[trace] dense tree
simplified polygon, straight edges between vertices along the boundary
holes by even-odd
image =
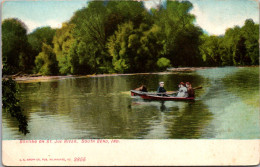
[[[37,72],[44,75],[53,75],[58,73],[58,62],[57,62],[55,54],[52,47],[51,46],[44,43],[43,42],[42,48],[42,52],[40,52],[38,56],[37,56],[35,60],[36,68]]]
[[[55,29],[51,29],[53,28],[46,26],[48,27],[44,27],[38,28],[28,35],[28,41],[32,48],[32,58],[34,62],[35,58],[41,51],[43,43],[47,44],[51,46],[53,46],[52,42],[56,31]]]
[[[211,50],[211,56],[215,57],[214,61],[207,59],[207,65],[217,65],[215,66],[223,65],[249,65],[258,64],[259,58],[258,33],[259,29],[257,24],[256,24],[250,19],[246,20],[244,26],[241,27],[237,26],[227,29],[224,36],[211,36],[207,38],[203,37],[204,41],[200,48],[202,55],[205,59],[205,50]],[[204,52],[203,50],[204,47]]]
[[[171,1],[167,0],[164,6],[159,6],[155,9],[148,10],[144,7],[143,2],[133,1],[89,1],[87,6],[75,12],[72,18],[68,22],[63,23],[62,27],[56,30],[46,27],[39,28],[27,36],[26,33],[26,26],[20,21],[16,19],[5,19],[2,25],[3,31],[3,74],[8,74],[15,73],[19,71],[29,72],[35,65],[35,72],[39,72],[43,74],[83,74],[106,73],[121,72],[119,73],[132,72],[144,72],[160,70],[164,69],[170,66],[178,67],[189,66],[218,66],[241,65],[255,65],[259,64],[259,25],[254,23],[252,19],[247,19],[242,27],[237,26],[227,29],[224,35],[218,36],[203,34],[202,29],[194,24],[195,16],[189,12],[194,6],[188,1]]]
[[[156,24],[161,27],[163,34],[164,52],[164,56],[170,60],[171,60],[172,65],[177,66],[192,66],[201,65],[202,61],[201,57],[199,54],[198,46],[200,45],[200,35],[202,35],[202,31],[199,27],[195,27],[193,23],[195,16],[189,13],[193,6],[189,1],[177,2],[179,1],[167,1],[167,8],[161,8],[158,11],[154,10],[152,11],[154,15],[155,23]]]
[[[248,64],[250,61],[249,57],[245,57],[247,56],[246,54],[246,50],[245,39],[242,35],[239,39],[239,41],[235,44],[234,48],[233,57],[233,61],[235,65],[241,65]]]
[[[90,63],[92,67],[92,71],[87,71],[90,72],[97,72],[102,71],[103,65],[107,63],[107,61],[111,61],[110,57],[107,54],[105,50],[106,40],[105,25],[105,21],[107,14],[107,9],[105,6],[104,2],[100,1],[94,1],[89,3],[87,8],[84,8],[76,12],[74,16],[71,20],[71,23],[75,25],[75,28],[73,32],[73,35],[81,45],[78,46],[81,48],[73,48],[76,50],[80,50],[83,55],[82,60],[85,62],[90,61],[86,65]],[[84,49],[84,51],[81,50]]]
[[[62,28],[57,30],[55,35],[53,39],[54,48],[53,50],[56,56],[57,62],[58,60],[58,65],[60,74],[70,74],[72,73],[71,68],[72,68],[70,52],[71,47],[75,40],[72,34],[72,33],[74,26],[73,24],[63,23]]]
[[[55,35],[56,29],[52,29],[51,27],[47,26],[48,27],[44,27],[38,28],[28,35],[28,41],[31,45],[33,50],[37,52],[38,53],[40,53],[42,48],[42,44],[44,43],[52,46],[53,45],[52,43],[54,35]]]
[[[113,58],[113,65],[115,70],[119,72],[136,72],[153,71],[157,69],[155,65],[159,57],[161,57],[163,50],[163,44],[156,40],[160,37],[160,29],[156,24],[149,30],[149,26],[145,24],[141,24],[138,29],[134,29],[134,26],[132,22],[128,22],[123,24],[118,27],[118,31],[116,31],[114,36],[111,36],[107,45],[110,54]]]
[[[32,69],[33,65],[33,62],[31,56],[31,48],[28,42],[27,35],[26,36],[27,29],[24,23],[21,21],[17,19],[7,19],[3,21],[2,26],[2,45],[3,53],[2,51],[3,61],[3,74],[13,74],[19,71],[28,72]]]
[[[247,21],[246,19],[244,26],[240,29],[242,29],[243,36],[245,41],[244,40],[246,47],[246,53],[245,60],[243,60],[247,65],[252,64],[259,64],[259,42],[258,44],[259,36],[259,24],[255,24],[253,20],[252,19],[248,19]],[[250,62],[249,60],[250,58]]]
[[[217,66],[221,65],[221,61],[220,46],[220,38],[216,36],[211,36],[203,35],[205,36],[201,36],[203,43],[204,44],[200,45],[200,51],[203,59],[206,64],[206,65],[211,66]]]
[[[172,64],[175,66],[189,66],[187,67],[196,66],[201,66],[203,62],[200,54],[199,47],[200,46],[202,42],[200,37],[202,34],[202,30],[199,28],[192,25],[185,29],[181,30],[177,36],[176,37],[175,44],[173,47],[174,49],[170,58],[172,60]]]
[[[107,45],[108,45],[110,55],[113,57],[113,65],[115,70],[119,72],[121,72],[130,71],[132,63],[131,65],[130,61],[132,61],[129,59],[131,55],[127,52],[130,52],[130,50],[126,50],[128,47],[128,39],[130,35],[132,35],[131,40],[129,40],[133,42],[135,36],[133,35],[134,31],[133,25],[132,22],[131,22],[120,25],[118,28],[118,29],[117,33],[116,31],[114,36],[110,37],[109,41]]]
[[[258,41],[259,29],[259,25],[254,23],[251,19],[247,19],[242,27],[236,26],[232,28],[227,29],[224,36],[212,36],[202,35],[201,37],[202,43],[199,47],[202,57],[206,64],[205,65],[221,66],[240,65],[254,65],[259,64],[259,46]]]
[[[139,27],[141,23],[147,23],[151,20],[150,15],[141,2],[129,1],[119,1],[121,2],[110,1],[106,3],[99,1],[94,1],[89,3],[87,8],[84,8],[75,13],[74,17],[71,19],[71,23],[76,24],[73,34],[77,40],[81,45],[78,46],[82,48],[74,48],[80,51],[85,54],[78,59],[85,60],[80,62],[85,62],[90,61],[85,66],[91,67],[92,70],[86,72],[100,73],[109,72],[113,72],[112,63],[112,58],[109,54],[106,46],[108,41],[109,37],[113,35],[117,29],[118,25],[131,21],[133,24],[133,28]]]

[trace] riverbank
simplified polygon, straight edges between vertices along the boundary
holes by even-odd
[[[208,69],[219,68],[223,68],[221,67],[180,67],[178,68],[167,68],[167,70],[165,71],[172,72],[190,72],[204,69]],[[255,65],[253,66],[228,66],[231,67],[243,68],[246,67],[259,67],[259,65]]]
[[[166,71],[162,72],[155,72],[141,73],[137,73],[119,74],[116,73],[112,74],[102,74],[84,75],[75,75],[57,76],[45,76],[37,74],[24,74],[20,73],[13,75],[9,75],[3,76],[3,79],[11,78],[17,82],[19,83],[23,83],[42,82],[46,82],[60,80],[70,78],[79,78],[98,77],[119,76],[138,75],[143,75],[156,74],[160,75],[165,74],[169,74],[183,72],[193,72],[199,70],[206,69],[217,68],[219,67],[182,67],[180,68],[168,68]],[[258,66],[238,66],[238,68],[249,67],[260,67]]]
[[[169,72],[165,71],[167,72],[160,72],[142,73],[137,73],[119,74],[102,74],[84,75],[75,75],[57,76],[51,76],[33,75],[17,75],[13,76],[9,75],[8,76],[4,76],[3,79],[11,78],[15,81],[19,83],[25,83],[42,82],[46,82],[59,80],[71,78],[87,78],[92,77],[90,78],[96,77],[121,76],[137,75],[141,75],[158,74],[160,75],[165,74],[169,74],[174,72]]]
[[[216,67],[183,67],[179,68],[167,68],[166,72],[167,71],[172,72],[186,72],[187,71],[188,72],[195,71],[203,69],[218,68]]]

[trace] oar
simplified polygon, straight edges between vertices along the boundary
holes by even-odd
[[[178,93],[178,91],[167,91],[167,94],[171,94]],[[202,89],[202,86],[197,87],[193,88],[193,90]]]
[[[152,93],[146,92],[142,92],[143,94],[152,95],[157,95],[164,94],[171,95],[175,93],[178,93],[178,91],[168,91],[165,93]],[[202,86],[197,87],[193,88],[193,90],[202,89]]]
[[[167,91],[167,94],[171,94],[178,93],[178,91]]]
[[[142,94],[151,95],[168,95],[173,94],[179,92],[177,91],[169,91],[164,93],[160,93],[154,92],[155,93],[147,92],[142,92]]]
[[[177,91],[167,91],[167,93],[166,94],[171,95],[179,92]],[[197,87],[193,88],[193,90],[202,89],[202,86]],[[157,94],[161,94],[161,93],[157,93]],[[166,93],[162,93],[163,94],[164,94]]]
[[[193,90],[200,89],[202,89],[202,86],[197,87],[193,88]]]

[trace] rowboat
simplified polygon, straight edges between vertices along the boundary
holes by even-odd
[[[194,97],[186,97],[188,98],[182,97],[166,96],[160,96],[155,93],[142,92],[142,91],[131,90],[131,95],[134,96],[139,96],[144,99],[147,100],[151,100],[166,101],[192,101],[196,98]]]

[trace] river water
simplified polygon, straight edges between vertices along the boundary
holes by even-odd
[[[190,72],[162,73],[154,74],[130,75],[80,78],[70,78],[45,82],[25,83],[19,83],[20,90],[19,97],[24,113],[28,119],[28,130],[31,132],[25,135],[18,131],[18,124],[16,119],[5,113],[2,114],[2,127],[3,139],[90,139],[105,138],[110,139],[114,138],[125,139],[257,139],[260,137],[259,126],[259,67],[245,67],[241,68],[233,67],[205,69]],[[193,87],[202,86],[204,87],[196,91],[196,100],[193,102],[171,101],[164,102],[156,101],[145,101],[138,97],[130,97],[130,90],[137,87],[145,83],[149,91],[156,91],[159,81],[164,81],[166,90],[172,91],[177,89],[178,83],[182,81],[189,81]]]

